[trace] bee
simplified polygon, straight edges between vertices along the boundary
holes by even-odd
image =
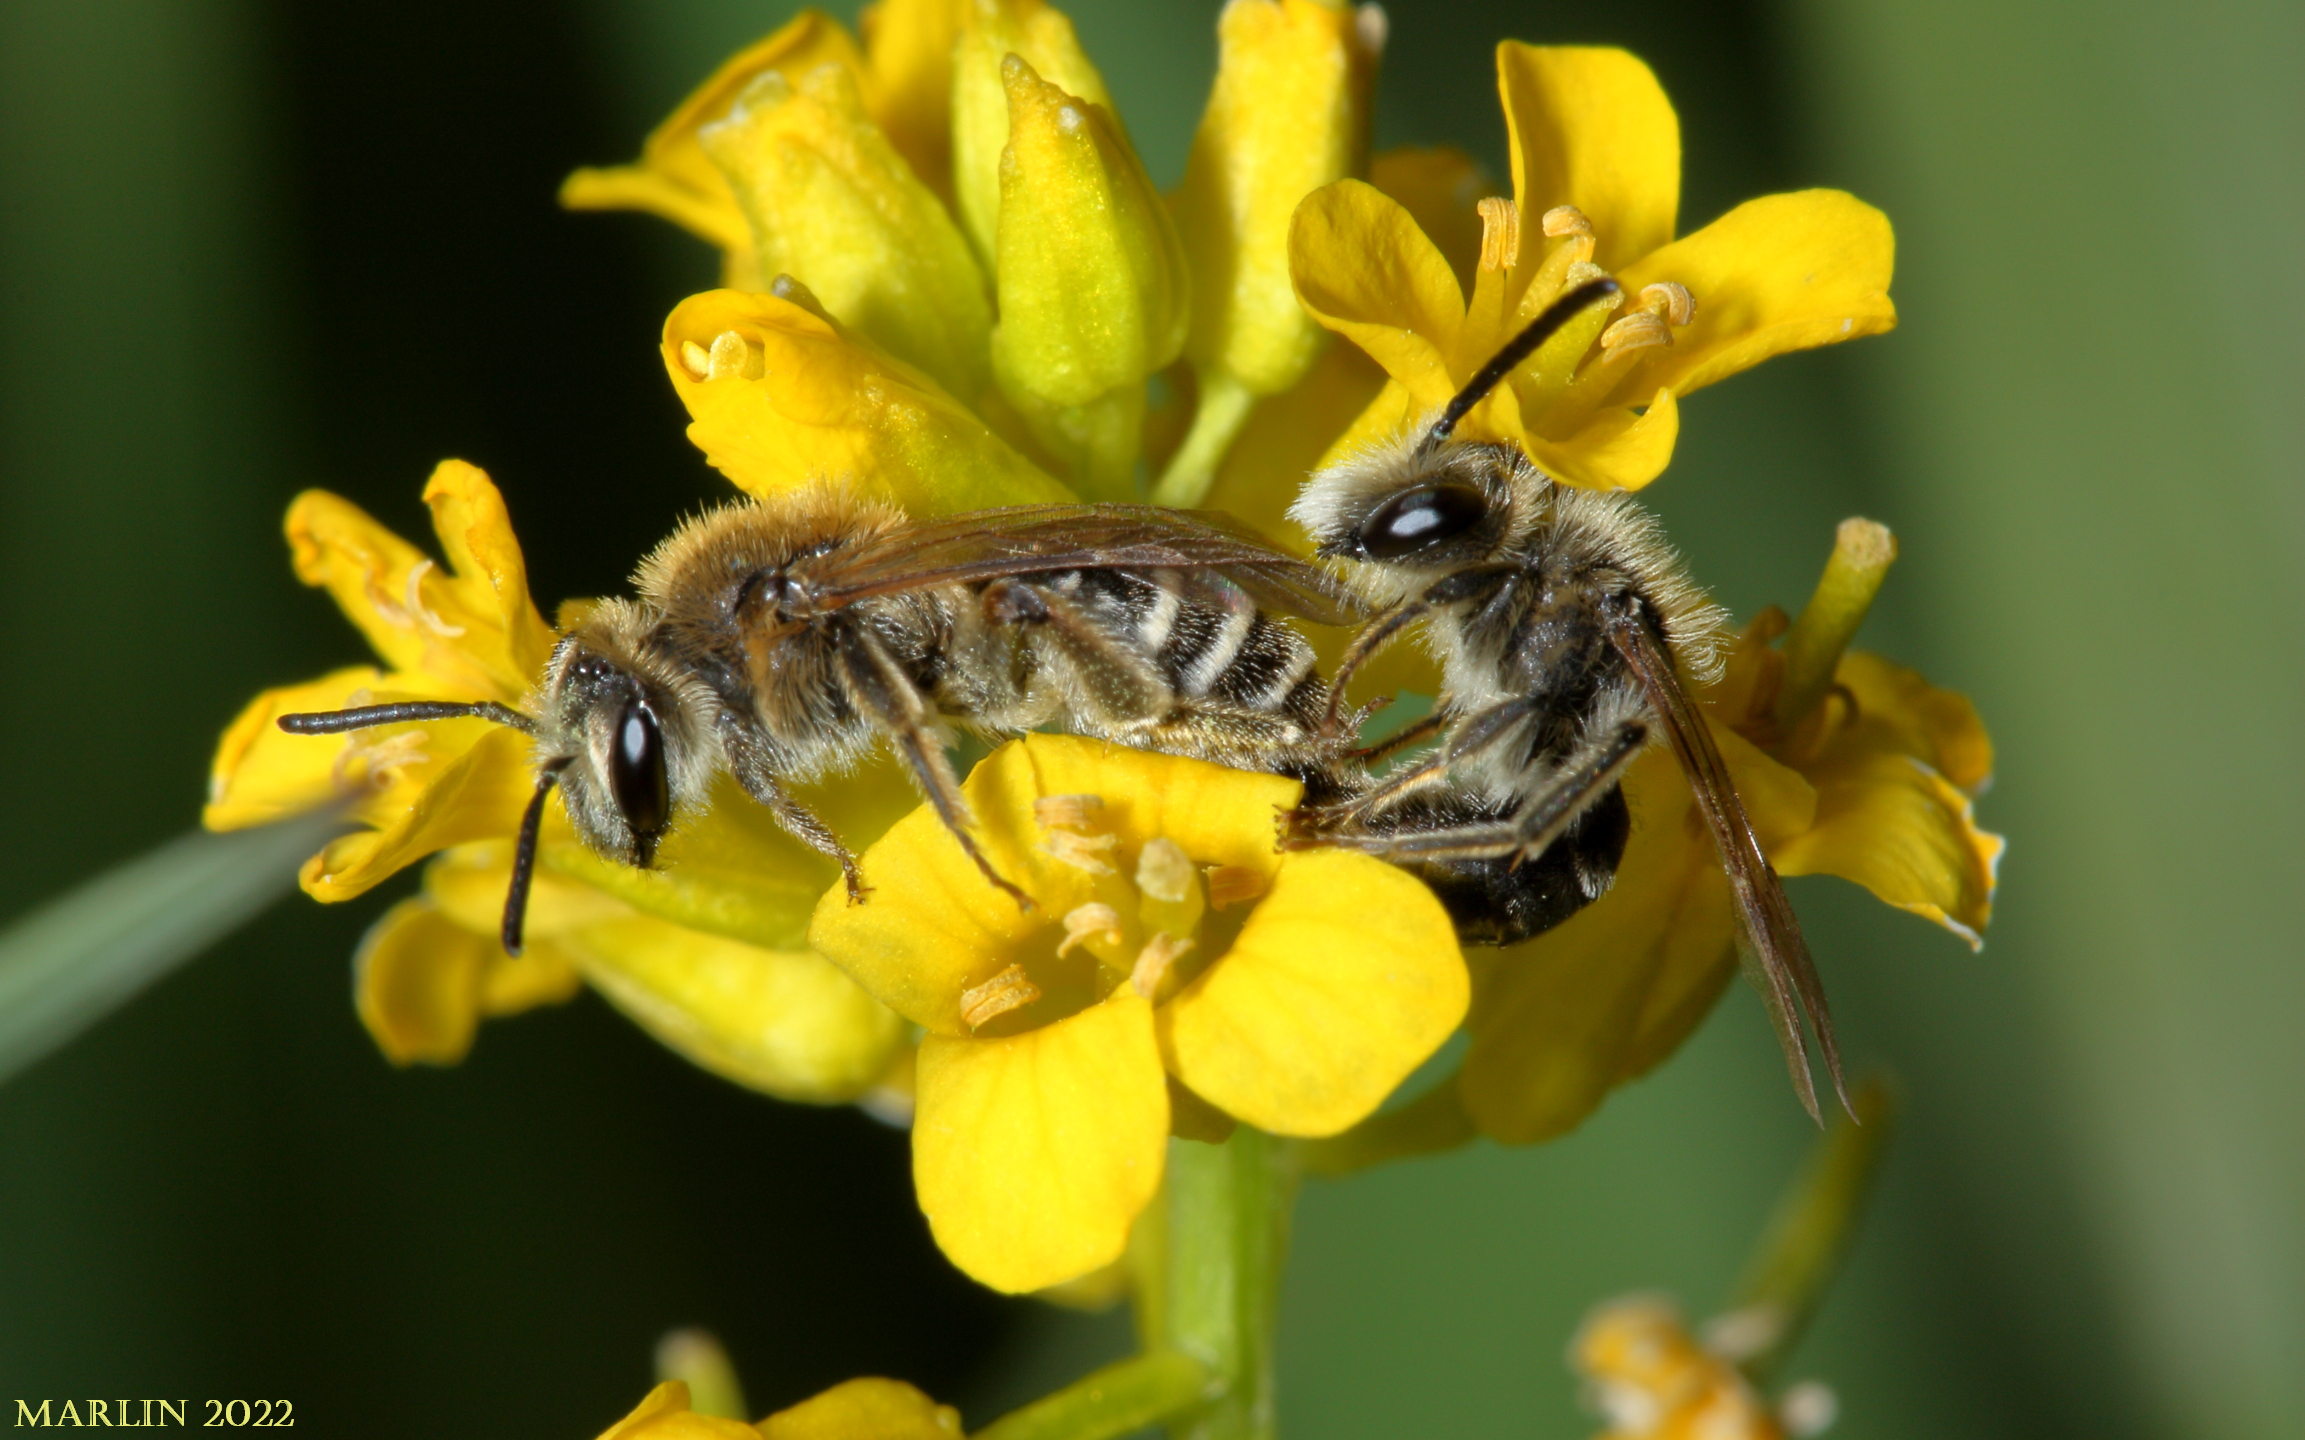
[[[1570,319],[1619,292],[1605,277],[1571,289],[1516,335],[1422,428],[1312,475],[1290,512],[1375,614],[1341,659],[1333,690],[1341,695],[1353,669],[1404,631],[1418,629],[1443,668],[1442,699],[1432,716],[1378,750],[1435,738],[1431,752],[1340,799],[1301,807],[1285,821],[1285,846],[1336,845],[1418,868],[1453,911],[1467,940],[1505,945],[1555,926],[1608,890],[1632,829],[1620,782],[1632,760],[1661,739],[1680,762],[1731,885],[1749,963],[1805,1109],[1819,1115],[1801,1017],[1804,1008],[1836,1090],[1844,1087],[1824,992],[1793,912],[1683,676],[1701,685],[1718,677],[1725,619],[1689,579],[1653,517],[1625,494],[1579,490],[1553,482],[1516,446],[1454,438],[1464,415]]]
[[[1341,625],[1354,615],[1345,593],[1320,569],[1271,549],[1217,516],[1142,505],[1047,505],[985,510],[920,523],[822,484],[770,501],[736,503],[690,520],[638,567],[635,598],[603,601],[559,640],[523,710],[491,702],[409,702],[279,717],[288,732],[324,735],[390,723],[478,716],[531,735],[538,782],[519,827],[502,928],[505,951],[517,955],[544,808],[556,787],[579,840],[601,856],[646,869],[669,830],[705,807],[711,781],[725,770],[792,835],[838,862],[852,903],[867,893],[852,853],[787,787],[846,772],[884,742],[907,764],[929,802],[988,880],[1029,908],[1024,892],[998,874],[975,842],[948,748],[955,728],[991,736],[1049,727],[1328,785],[1341,765],[1327,734],[1329,698],[1309,644],[1275,612]]]

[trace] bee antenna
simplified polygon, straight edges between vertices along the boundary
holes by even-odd
[[[493,701],[471,702],[414,701],[373,705],[333,711],[284,714],[276,718],[280,728],[290,733],[311,735],[340,733],[379,725],[458,718],[482,718],[534,736],[538,725],[532,717]]]
[[[548,764],[543,770],[533,797],[524,811],[514,851],[501,927],[501,941],[506,955],[518,957],[523,951],[525,911],[533,877],[535,860],[545,805],[561,771],[569,762],[564,759]]]
[[[1580,313],[1599,300],[1622,293],[1616,280],[1603,276],[1586,282],[1560,296],[1503,346],[1450,401],[1422,439],[1417,449],[1428,452],[1445,442],[1465,415],[1524,361]]]

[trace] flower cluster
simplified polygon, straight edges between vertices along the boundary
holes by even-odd
[[[1649,753],[1626,776],[1634,833],[1612,891],[1549,935],[1466,962],[1435,899],[1405,872],[1358,854],[1274,852],[1274,812],[1295,802],[1294,782],[1058,737],[1028,736],[980,761],[965,786],[974,834],[1032,907],[993,889],[890,762],[808,791],[806,803],[857,844],[874,893],[851,905],[829,860],[788,837],[732,785],[639,871],[594,856],[547,810],[526,955],[507,958],[493,939],[515,832],[536,780],[523,737],[480,718],[381,726],[336,739],[281,734],[278,715],[409,699],[529,706],[555,637],[533,603],[502,498],[479,470],[450,461],[427,486],[443,564],[331,495],[299,497],[287,523],[298,575],[328,590],[383,660],[262,695],[230,728],[217,756],[207,823],[225,829],[335,805],[356,828],[306,864],[307,892],[341,901],[430,856],[421,892],[382,917],[360,950],[359,1013],[395,1061],[454,1062],[481,1018],[563,998],[586,982],[696,1062],[775,1096],[830,1103],[911,1087],[916,1188],[939,1244],[970,1275],[1006,1291],[1057,1286],[1115,1263],[1163,1181],[1173,1137],[1333,1136],[1359,1125],[1462,1024],[1471,1042],[1447,1093],[1477,1130],[1507,1142],[1556,1136],[1686,1038],[1735,969],[1728,889],[1669,755]],[[1567,484],[1634,489],[1665,469],[1679,430],[1678,397],[1778,353],[1888,329],[1891,235],[1879,212],[1837,191],[1764,197],[1678,239],[1678,121],[1647,67],[1619,50],[1501,45],[1496,62],[1513,157],[1509,200],[1454,151],[1364,152],[1380,17],[1311,0],[1234,0],[1223,12],[1219,69],[1180,188],[1157,190],[1068,20],[1039,0],[881,0],[856,36],[810,12],[730,60],[649,137],[636,164],[573,174],[565,204],[653,211],[719,248],[725,285],[673,307],[660,354],[698,450],[740,490],[767,502],[828,478],[921,517],[1027,502],[1152,498],[1225,509],[1290,541],[1281,513],[1310,467],[1425,416],[1564,289],[1607,273],[1625,298],[1565,330],[1472,411],[1462,433],[1515,444]],[[1973,940],[1988,918],[1999,843],[1972,820],[1991,748],[1968,702],[1847,644],[1889,561],[1885,532],[1850,530],[1804,614],[1756,618],[1702,702],[1772,860],[1784,874],[1838,873]],[[892,1382],[860,1382],[753,1427],[694,1415],[667,1385],[610,1435],[956,1435],[952,1414]]]

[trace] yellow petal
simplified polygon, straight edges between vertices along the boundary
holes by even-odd
[[[1523,433],[1523,448],[1544,472],[1564,482],[1584,488],[1638,490],[1662,473],[1668,465],[1677,441],[1679,407],[1670,389],[1656,391],[1643,412],[1621,407],[1605,411],[1566,440],[1554,441]]]
[[[863,9],[858,22],[866,50],[867,101],[877,122],[923,183],[940,196],[951,197],[951,126],[953,57],[966,0],[879,0]]]
[[[1271,395],[1296,383],[1314,360],[1321,332],[1298,306],[1289,276],[1288,240],[1291,215],[1302,196],[1359,168],[1366,141],[1367,93],[1382,29],[1371,14],[1309,0],[1240,0],[1220,12],[1218,73],[1172,207],[1193,278],[1193,322],[1187,355],[1199,370],[1225,373],[1256,395]]]
[[[920,1046],[913,1154],[918,1199],[941,1249],[965,1272],[990,1287],[1015,1294],[1061,1283],[1116,1260],[1125,1249],[1131,1224],[1158,1191],[1168,1130],[1168,1096],[1149,1003],[1126,986],[1108,1000],[1063,1020],[1009,1038],[982,1040],[930,1035]]]
[[[1351,427],[1386,383],[1383,374],[1354,346],[1333,342],[1326,346],[1303,381],[1258,403],[1219,467],[1205,506],[1234,516],[1264,535],[1303,554],[1310,554],[1310,542],[1286,513],[1307,476],[1318,466],[1332,441]]]
[[[1368,179],[1373,186],[1400,203],[1449,263],[1463,294],[1472,288],[1484,229],[1476,206],[1496,189],[1480,165],[1460,149],[1443,147],[1401,147],[1378,153],[1371,161]]]
[[[458,926],[427,901],[412,898],[395,905],[368,930],[354,956],[356,1011],[380,1049],[394,1064],[456,1064],[469,1050],[478,1025],[481,978],[497,942]]]
[[[1884,901],[1947,927],[1979,949],[1990,915],[1998,865],[2006,841],[1976,826],[1971,799],[1935,769],[1891,744],[1884,733],[1860,731],[1844,738],[1806,772],[1818,790],[1817,823],[1774,856],[1784,874],[1834,873],[1863,885]]]
[[[1994,761],[1993,745],[1972,702],[1961,694],[1931,686],[1920,674],[1864,651],[1845,651],[1836,670],[1835,681],[1852,695],[1857,713],[1867,724],[1886,727],[1885,743],[1928,764],[1961,790],[1976,794],[1991,778]]]
[[[355,832],[332,841],[303,867],[299,882],[311,897],[329,903],[357,896],[405,866],[448,846],[512,834],[535,786],[526,737],[508,729],[490,727],[458,755],[426,773],[426,784],[408,803],[378,817],[380,828]],[[433,722],[428,728],[484,726],[486,721]]]
[[[958,1411],[939,1404],[912,1386],[882,1377],[849,1380],[791,1408],[772,1414],[759,1424],[763,1440],[959,1440],[961,1429]]]
[[[755,81],[724,118],[703,128],[702,146],[726,173],[749,220],[761,275],[794,275],[845,325],[899,358],[922,368],[956,396],[975,397],[990,380],[986,353],[993,317],[986,282],[966,241],[937,197],[920,181],[868,115],[853,72],[827,65],[792,82],[772,70]]]
[[[1005,57],[1016,54],[1044,81],[1089,104],[1111,109],[1111,100],[1101,75],[1080,46],[1069,18],[1042,0],[959,0],[963,13],[961,32],[953,52],[951,131],[953,186],[963,225],[988,264],[996,254],[1004,152],[1009,142],[1010,104],[1002,72]]]
[[[500,496],[483,473],[458,461],[439,466],[425,492],[451,561],[446,571],[349,502],[323,491],[306,491],[291,504],[285,524],[297,575],[305,583],[326,589],[392,668],[435,678],[465,699],[515,701],[531,686],[551,645],[551,635],[527,598],[524,568]]]
[[[1453,1032],[1466,1011],[1470,987],[1450,921],[1430,892],[1408,873],[1367,856],[1320,850],[1286,856],[1231,948],[1159,1012],[1160,1034],[1171,1068],[1193,1091],[1244,1122],[1277,1135],[1332,1135],[1366,1117]]]
[[[739,1421],[699,1414],[690,1409],[690,1393],[685,1381],[673,1380],[658,1384],[634,1411],[602,1433],[598,1440],[761,1440],[762,1431]]]
[[[1674,332],[1671,346],[1652,348],[1627,382],[1641,390],[1664,385],[1683,395],[1782,353],[1887,331],[1896,321],[1889,293],[1895,246],[1888,222],[1878,210],[1838,190],[1810,190],[1750,200],[1699,231],[1629,265],[1618,276],[1629,294],[1663,280],[1685,285],[1696,304],[1692,324]]]
[[[1134,868],[1136,847],[1157,835],[1170,839],[1198,865],[1249,868],[1269,877],[1281,862],[1274,845],[1276,814],[1294,805],[1302,789],[1296,781],[1277,776],[1239,771],[1184,757],[1139,751],[1076,736],[1031,734],[984,762],[1024,768],[1030,778],[1026,788],[1008,790],[1012,806],[1018,798],[1090,793],[1105,797],[1104,824],[1124,837],[1121,854],[1127,867]],[[1021,821],[1031,820],[1027,798]]]
[[[1506,1143],[1530,1143],[1566,1133],[1596,1108],[1611,1088],[1652,1062],[1646,1032],[1687,1016],[1692,996],[1709,1006],[1734,963],[1736,919],[1717,851],[1693,814],[1689,790],[1670,754],[1659,747],[1638,760],[1624,783],[1634,830],[1610,892],[1552,931],[1515,947],[1475,956],[1475,995],[1467,1028],[1472,1040],[1460,1082],[1468,1109],[1484,1133]],[[1816,802],[1805,781],[1718,725],[1714,734],[1765,847],[1776,847],[1809,824]]]
[[[787,1101],[845,1104],[879,1081],[907,1039],[903,1022],[815,952],[769,950],[686,929],[646,915],[576,927],[558,942],[593,986],[662,1043],[714,1073]]]
[[[724,114],[737,97],[763,73],[774,70],[793,80],[828,63],[859,71],[863,63],[845,29],[817,11],[804,11],[783,27],[727,60],[644,141],[641,159],[636,165],[575,171],[562,186],[561,203],[570,209],[640,209],[669,219],[733,256],[751,257],[749,227],[725,179],[697,142],[700,128]]]
[[[1624,50],[1596,47],[1539,47],[1508,41],[1497,47],[1498,80],[1510,138],[1515,197],[1526,225],[1556,206],[1575,205],[1590,219],[1596,236],[1595,263],[1613,271],[1671,241],[1675,232],[1681,161],[1679,121],[1649,66]]]
[[[829,477],[842,480],[860,495],[888,500],[919,517],[1004,505],[1069,501],[1076,497],[987,429],[982,421],[920,373],[856,339],[799,305],[773,296],[714,290],[682,301],[667,319],[662,358],[690,416],[689,437],[730,480],[757,497],[770,498]],[[703,379],[689,368],[686,346],[707,354],[718,337],[732,332],[757,360],[758,369]]]
[[[1444,363],[1445,348],[1464,320],[1464,300],[1448,263],[1402,205],[1366,183],[1348,179],[1312,192],[1298,207],[1291,226],[1290,253],[1293,280],[1300,300],[1319,322],[1357,344],[1405,388],[1420,413],[1443,405],[1455,388]]]
[[[361,696],[371,696],[386,677],[374,667],[353,667],[332,672],[314,681],[263,691],[228,725],[212,762],[208,799],[201,820],[209,830],[228,831],[291,817],[346,795],[346,779],[337,768],[344,742],[289,735],[278,728],[277,718],[284,714],[345,708]]]

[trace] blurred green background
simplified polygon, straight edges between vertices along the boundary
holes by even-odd
[[[1398,5],[1378,103],[1380,143],[1453,141],[1502,162],[1487,52],[1495,38],[1623,43],[1651,60],[1683,113],[1689,228],[1751,193],[1831,183],[1883,205],[1898,226],[1898,333],[1772,365],[1692,401],[1676,465],[1651,493],[1702,579],[1738,611],[1801,599],[1842,515],[1889,521],[1905,551],[1865,641],[1976,697],[2002,749],[1984,820],[2013,838],[1999,917],[1982,956],[1831,881],[1796,884],[1852,1050],[1904,1078],[1908,1120],[1851,1263],[1794,1368],[1835,1384],[1850,1437],[2294,1437],[2305,1426],[2305,972],[2296,871],[2305,856],[2305,405],[2305,165],[2305,11],[2290,3],[1669,0],[1641,6]],[[788,13],[777,1],[8,0],[0,10],[0,749],[8,771],[2,917],[189,827],[215,732],[254,689],[352,659],[355,637],[289,575],[277,518],[295,489],[323,483],[413,530],[422,476],[444,454],[487,465],[509,494],[541,599],[603,592],[714,480],[687,447],[652,345],[663,311],[712,275],[703,249],[641,218],[560,215],[551,196],[569,167],[618,159],[719,57]],[[903,1138],[856,1114],[775,1106],[691,1071],[593,1000],[490,1027],[459,1070],[393,1072],[350,1014],[347,957],[381,901],[328,910],[292,900],[0,1091],[0,1398],[284,1397],[320,1436],[591,1436],[640,1397],[655,1336],[685,1322],[721,1331],[762,1410],[857,1372],[904,1374],[981,1420],[1125,1346],[1125,1327],[977,1293],[938,1258],[909,1202]],[[1283,1418],[1300,1437],[1584,1434],[1560,1351],[1589,1303],[1632,1287],[1717,1303],[1808,1136],[1754,1003],[1738,991],[1688,1051],[1564,1143],[1528,1152],[1482,1148],[1306,1192],[1283,1321]],[[1175,179],[1213,58],[1213,3],[1083,2],[1071,7],[1156,175]]]

